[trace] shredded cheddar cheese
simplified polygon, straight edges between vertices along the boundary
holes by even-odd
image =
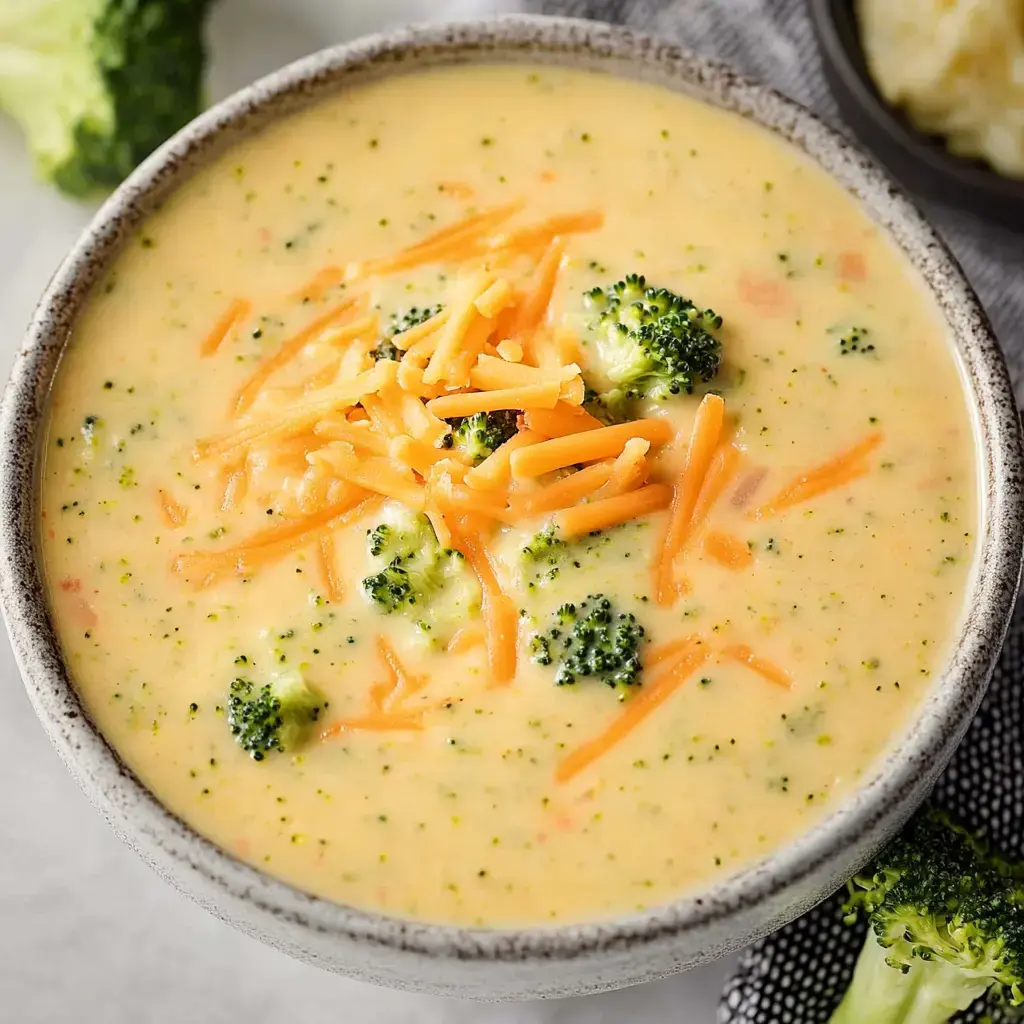
[[[518,226],[510,225],[525,204],[518,202],[474,212],[394,254],[322,269],[290,296],[297,303],[321,302],[339,288],[348,292],[262,358],[236,394],[231,413],[239,419],[229,432],[195,442],[195,458],[224,460],[226,481],[221,509],[238,510],[249,489],[251,466],[283,461],[300,477],[294,497],[277,503],[291,518],[227,551],[181,553],[173,567],[200,587],[254,572],[290,551],[310,544],[327,595],[339,601],[345,589],[344,569],[336,557],[332,530],[390,499],[427,516],[440,543],[463,551],[483,594],[483,636],[494,681],[508,682],[516,669],[516,612],[492,568],[491,536],[505,525],[545,516],[566,540],[668,508],[674,496],[671,481],[652,479],[654,450],[673,439],[669,420],[653,417],[607,427],[585,410],[581,347],[572,329],[552,318],[553,299],[571,236],[600,228],[604,215],[598,210],[570,211]],[[385,335],[371,297],[383,278],[432,263],[457,263],[446,302],[438,311],[398,334]],[[519,431],[476,465],[451,443],[452,420],[503,410],[519,412]],[[420,719],[379,703],[364,718],[338,723],[335,731],[420,728]],[[248,299],[233,300],[203,344],[202,353],[213,357],[235,326],[254,311]],[[184,522],[185,512],[163,491],[158,501],[168,522]],[[701,490],[701,477],[688,478],[687,520]],[[716,476],[715,498],[736,467],[730,455]],[[399,357],[375,359],[375,349],[386,339]],[[295,385],[286,378],[311,361],[315,364]],[[452,197],[471,199],[452,182]]]

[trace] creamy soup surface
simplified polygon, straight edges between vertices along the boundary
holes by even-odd
[[[905,725],[945,662],[972,566],[978,510],[971,422],[943,324],[912,268],[842,190],[798,152],[741,119],[646,85],[555,68],[483,66],[421,72],[346,91],[236,146],[177,192],[128,244],[75,329],[53,389],[42,479],[42,544],[50,603],[70,670],[91,717],[128,764],[169,809],[234,855],[313,894],[409,918],[490,926],[589,920],[659,904],[767,854],[810,826],[852,788]],[[630,415],[668,422],[673,438],[640,454],[651,506],[534,562],[521,553],[553,513],[529,514],[530,495],[577,470],[567,465],[540,476],[514,472],[489,490],[430,474],[439,453],[396,414],[396,361],[372,357],[394,314],[442,303],[454,322],[476,294],[493,330],[437,328],[463,347],[509,364],[549,382],[575,361],[590,385],[599,357],[582,295],[635,273],[720,314],[721,370],[692,392],[634,404]],[[470,581],[467,601],[433,609],[430,633],[405,611],[383,615],[360,582],[382,567],[368,553],[367,530],[403,519],[395,489],[427,494],[437,523],[477,553],[454,564]],[[562,604],[602,593],[645,629],[640,680],[613,688],[589,676],[561,686],[530,644]],[[323,707],[299,740],[254,760],[228,725],[232,680],[259,688],[284,676],[312,686]],[[717,453],[729,462],[704,516],[686,517],[678,553],[664,570],[669,517],[679,512],[690,432],[709,388],[725,400]],[[514,672],[496,670],[495,603],[481,610],[476,575],[490,564],[513,620]],[[386,363],[387,388],[361,404],[345,383]],[[407,248],[460,221],[467,244],[436,243],[432,255]],[[524,302],[543,293],[545,260],[554,291],[516,342]],[[557,409],[575,415],[583,384],[568,371]],[[429,388],[423,359],[416,372],[429,399],[452,391],[444,381]],[[374,434],[376,448],[347,447],[353,430]]]

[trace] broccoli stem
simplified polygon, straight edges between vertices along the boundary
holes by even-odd
[[[892,951],[880,945],[873,930],[869,929],[865,943],[859,956],[852,982],[829,1024],[946,1024],[954,1014],[966,1009],[992,985],[991,976],[983,977],[972,976],[963,966],[951,964],[942,959],[924,960],[917,957],[906,972],[887,963]]]

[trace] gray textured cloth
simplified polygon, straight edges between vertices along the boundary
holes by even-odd
[[[823,76],[803,0],[634,0],[534,0],[525,4],[534,11],[604,19],[672,38],[699,52],[725,60],[797,99],[840,127],[836,109]],[[866,931],[842,924],[841,893],[798,920],[745,951],[721,1001],[718,1024],[825,1024],[848,983]],[[1019,608],[992,684],[978,717],[935,789],[935,801],[990,836],[1008,854],[1024,858],[1024,759],[1021,737],[1024,726],[1024,608]],[[1008,357],[1019,401],[1024,402],[1024,239],[944,207],[926,206],[926,212],[939,228],[975,286],[992,319]],[[1007,1018],[980,1003],[956,1020],[963,1022],[1000,1021]]]
[[[840,128],[837,110],[824,78],[804,0],[620,0],[525,0],[524,7],[535,12],[593,18],[624,24],[670,38],[702,54],[724,60],[808,106]],[[1019,401],[1024,402],[1024,239],[950,209],[922,203],[962,265],[988,311],[1008,356]]]

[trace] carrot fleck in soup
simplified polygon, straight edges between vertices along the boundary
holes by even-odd
[[[240,143],[185,184],[126,246],[75,328],[53,389],[42,482],[42,544],[51,605],[69,668],[89,713],[126,762],[170,809],[235,856],[306,890],[339,901],[412,918],[492,926],[591,919],[655,905],[767,854],[811,825],[853,787],[905,725],[947,658],[973,559],[978,504],[972,428],[945,327],[914,271],[846,194],[803,155],[742,119],[649,86],[563,69],[481,66],[419,72],[349,90]]]

